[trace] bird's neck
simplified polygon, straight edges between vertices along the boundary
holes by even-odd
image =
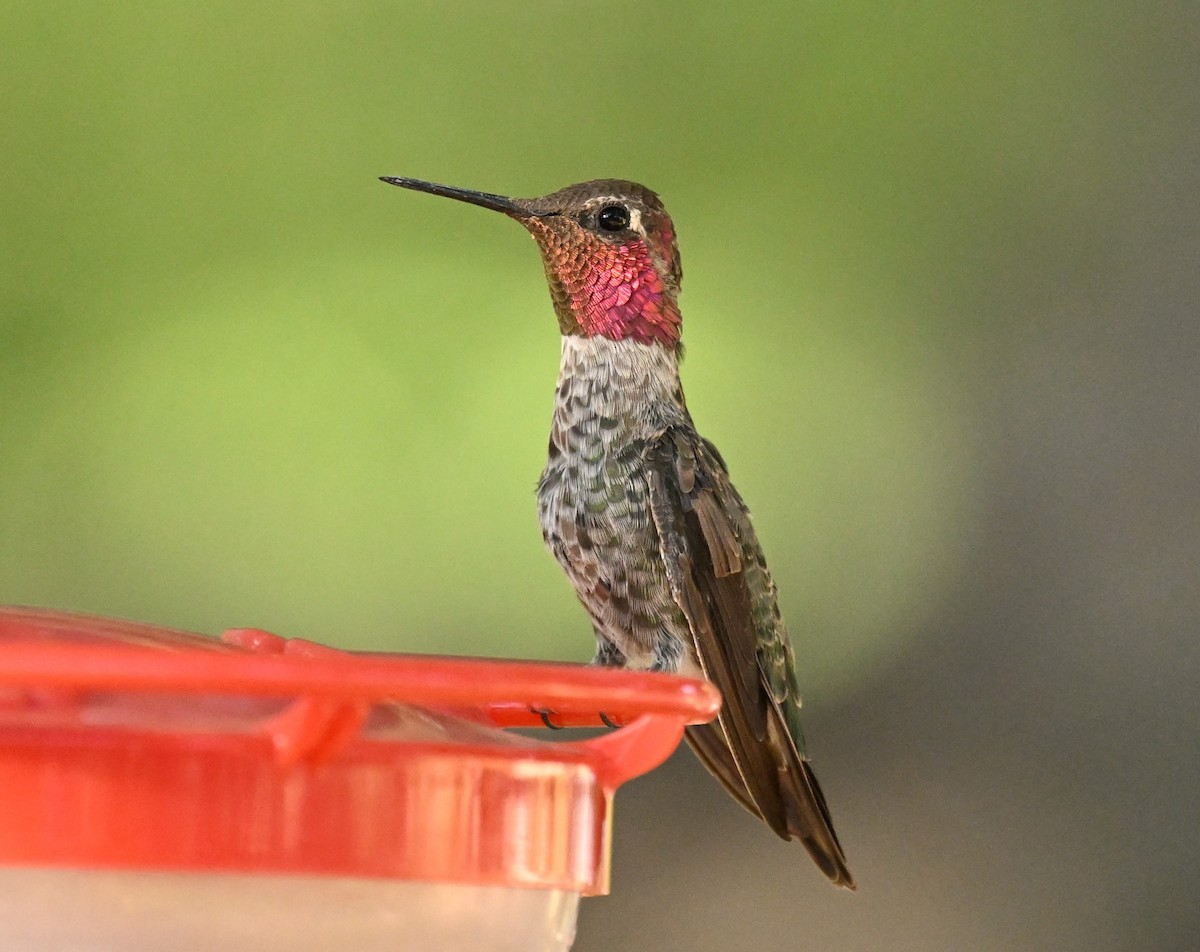
[[[631,339],[615,340],[602,336],[586,337],[567,333],[562,339],[562,354],[558,384],[558,406],[561,411],[574,407],[613,405],[656,406],[669,413],[673,408],[686,416],[686,409],[679,376],[676,347],[642,343]]]

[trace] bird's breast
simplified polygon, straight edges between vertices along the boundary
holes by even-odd
[[[643,449],[663,428],[686,418],[686,410],[672,396],[679,386],[672,353],[633,342],[593,341],[568,337],[557,388],[546,465],[538,487],[539,516],[545,542],[566,573],[597,626],[622,650],[631,666],[646,666],[653,662],[655,642],[661,638],[664,622],[674,629],[676,609],[666,585],[659,544],[650,509]]]

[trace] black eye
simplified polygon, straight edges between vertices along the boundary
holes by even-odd
[[[625,206],[618,204],[612,204],[604,207],[597,213],[597,222],[600,228],[606,231],[616,232],[628,229],[630,222],[630,213]]]

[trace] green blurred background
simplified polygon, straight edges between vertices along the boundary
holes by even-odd
[[[850,898],[826,889],[803,856],[742,816],[685,754],[619,797],[613,896],[585,904],[577,949],[1194,949],[1199,942],[1197,547],[1200,511],[1198,199],[1200,16],[1185,4],[763,4],[731,12],[719,4],[308,3],[282,5],[10,3],[0,13],[0,601],[85,610],[207,631],[250,624],[348,647],[587,660],[591,629],[541,543],[531,494],[543,461],[559,342],[535,249],[520,228],[498,215],[385,187],[375,177],[395,173],[529,197],[593,176],[640,179],[661,193],[681,233],[688,401],[702,430],[720,446],[754,512],[800,651],[813,748],[861,891]]]

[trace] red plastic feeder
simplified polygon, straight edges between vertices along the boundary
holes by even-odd
[[[578,898],[608,890],[612,797],[618,785],[659,765],[677,747],[686,725],[713,719],[720,695],[706,682],[569,665],[348,653],[247,628],[229,631],[219,640],[135,623],[39,610],[0,607],[0,947],[18,949],[279,949],[562,950],[572,943]],[[542,725],[540,710],[561,726],[597,726],[600,712],[623,727],[592,739],[554,743],[506,732],[505,727]]]

